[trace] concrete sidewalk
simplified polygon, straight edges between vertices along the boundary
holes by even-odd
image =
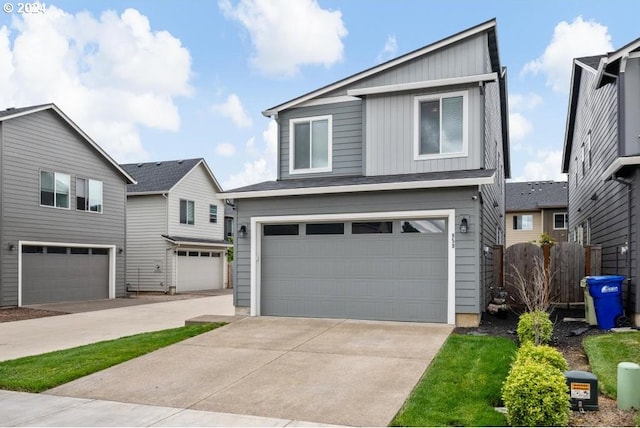
[[[5,391],[0,390],[0,426],[86,426],[183,427],[222,426],[277,427],[294,426],[301,427],[324,426],[328,425],[281,419],[185,409],[134,404],[110,401],[75,398]]]
[[[0,323],[0,361],[59,350],[140,333],[184,326],[186,320],[203,315],[234,316],[233,298],[231,294],[216,296],[195,298],[108,309],[42,318]],[[121,299],[113,299],[105,303],[109,305],[117,305]],[[95,308],[100,302],[88,303]]]

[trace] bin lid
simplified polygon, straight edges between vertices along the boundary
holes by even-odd
[[[586,281],[588,285],[593,285],[612,282],[621,282],[625,280],[626,276],[616,275],[604,275],[602,276],[589,276],[585,277]]]

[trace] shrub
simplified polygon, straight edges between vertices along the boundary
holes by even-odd
[[[548,364],[563,372],[568,370],[568,365],[566,360],[563,356],[557,349],[547,345],[535,345],[531,342],[525,342],[518,351],[516,357],[514,364],[522,363],[525,360],[529,360],[545,364]]]
[[[532,342],[537,345],[549,343],[552,335],[553,325],[548,313],[543,311],[525,312],[520,316],[517,329],[517,334],[521,344]]]
[[[560,370],[550,365],[538,362],[528,358],[523,358],[519,362],[514,363],[502,389],[502,397],[507,409],[507,419],[512,426],[567,426],[570,414],[570,402],[565,377]]]

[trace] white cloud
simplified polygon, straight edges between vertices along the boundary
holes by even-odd
[[[523,174],[513,179],[513,181],[537,181],[544,180],[565,181],[567,180],[567,176],[561,172],[562,150],[557,150],[555,151],[541,151],[537,153],[535,160],[529,161],[525,164]]]
[[[585,56],[603,54],[613,50],[607,27],[593,21],[585,21],[579,16],[571,23],[563,21],[556,25],[552,40],[540,57],[526,64],[522,70],[522,74],[532,73],[536,74],[542,72],[546,77],[547,85],[552,87],[555,92],[567,93],[570,82],[572,58]]]
[[[398,47],[397,41],[395,35],[389,35],[386,40],[383,48],[380,52],[377,57],[377,62],[382,62],[386,61],[395,57],[397,53]]]
[[[212,111],[231,120],[237,126],[243,128],[248,128],[252,126],[252,120],[246,112],[239,98],[236,94],[231,94],[224,103],[212,106]]]
[[[85,11],[74,15],[48,4],[46,14],[26,14],[13,19],[11,29],[3,26],[0,30],[0,107],[21,106],[54,102],[111,155],[120,162],[144,159],[148,156],[141,142],[138,127],[143,126],[162,130],[177,131],[180,126],[180,117],[173,98],[191,95],[191,55],[181,42],[166,31],[153,31],[147,17],[132,9],[125,10],[120,16],[109,10],[97,18]]]
[[[277,126],[276,122],[272,120],[262,134],[264,145],[257,159],[245,163],[242,172],[230,176],[223,184],[224,189],[227,190],[261,182],[275,180],[277,176],[276,172],[277,162]],[[247,151],[251,151],[256,152],[255,139],[250,139],[247,143]]]
[[[543,103],[543,98],[539,95],[533,92],[529,92],[528,94],[521,94],[513,93],[508,95],[509,101],[509,106],[510,110],[523,111],[529,111],[534,109]]]
[[[344,25],[341,12],[322,9],[315,0],[298,0],[294,1],[274,0],[241,0],[234,6],[230,0],[219,0],[219,7],[226,17],[240,22],[250,34],[254,50],[251,62],[259,70],[265,74],[279,76],[291,76],[297,74],[301,65],[321,65],[328,67],[342,59],[344,49],[342,40],[348,33]]]
[[[509,133],[510,141],[516,143],[522,140],[533,131],[533,126],[531,122],[519,113],[509,113]]]
[[[234,145],[230,143],[219,143],[216,147],[216,153],[221,156],[228,157],[232,156],[236,153],[236,149]]]

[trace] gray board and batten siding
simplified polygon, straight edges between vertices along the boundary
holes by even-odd
[[[480,293],[477,273],[479,268],[478,225],[480,212],[478,203],[472,197],[477,195],[478,186],[441,189],[345,193],[325,195],[291,196],[235,200],[238,216],[238,225],[251,224],[251,217],[301,215],[336,214],[455,209],[455,221],[457,226],[463,216],[468,218],[469,229],[467,233],[456,233],[455,238],[455,313],[480,313],[479,298]],[[235,305],[241,307],[250,307],[251,298],[250,237],[252,233],[260,234],[261,230],[255,231],[249,230],[245,238],[237,238],[236,244],[237,258],[234,266],[236,282],[234,287]]]
[[[14,306],[18,304],[18,251],[8,251],[9,243],[17,246],[18,240],[58,243],[112,245],[122,249],[125,245],[126,182],[124,176],[81,136],[68,123],[52,110],[50,109],[0,121],[1,143],[1,216],[1,279],[0,306]],[[40,170],[69,174],[71,178],[70,199],[70,210],[40,205]],[[103,213],[98,213],[76,210],[76,177],[103,181]],[[125,271],[125,256],[116,252],[115,296],[124,295]]]
[[[613,180],[604,180],[603,173],[619,155],[618,126],[618,88],[615,83],[606,85],[594,90],[595,70],[575,66],[574,79],[578,79],[574,88],[577,105],[571,137],[571,152],[565,154],[564,172],[568,173],[569,210],[568,215],[570,236],[577,227],[590,224],[590,230],[584,235],[584,244],[602,245],[602,274],[618,274],[628,276],[629,270],[627,256],[621,253],[621,248],[627,246],[629,241],[628,192],[627,186]],[[631,196],[632,209],[637,210],[640,193],[640,176],[637,167],[631,167],[619,174],[633,181]],[[637,278],[637,244],[638,228],[637,215],[631,214],[632,226],[630,247],[631,259],[631,279]],[[636,281],[633,280],[629,293],[631,302],[635,301],[635,313],[639,312]],[[582,164],[582,149],[590,138],[591,154],[585,148],[584,170]]]

